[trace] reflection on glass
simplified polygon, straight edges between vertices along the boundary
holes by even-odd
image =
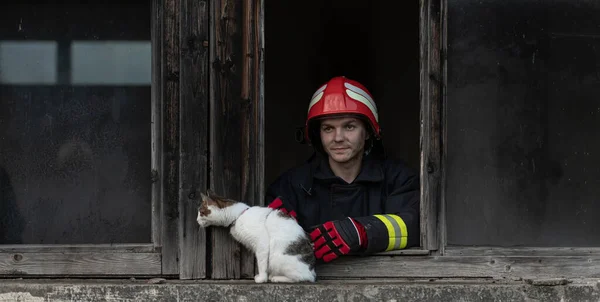
[[[0,41],[0,84],[9,85],[21,85],[25,84],[30,85],[56,84],[57,80],[57,70],[56,66],[57,62],[57,42],[53,41]]]
[[[151,81],[151,46],[150,41],[74,41],[71,45],[72,84],[77,85],[150,85]]]

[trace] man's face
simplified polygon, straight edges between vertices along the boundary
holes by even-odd
[[[339,163],[346,163],[362,155],[364,151],[365,141],[369,136],[364,124],[358,118],[350,117],[342,117],[338,118],[330,118],[322,120],[320,127],[320,135],[323,148],[332,160]]]

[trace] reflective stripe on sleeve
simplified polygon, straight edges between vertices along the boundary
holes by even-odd
[[[373,215],[381,220],[386,227],[388,231],[389,242],[386,251],[401,249],[405,248],[407,244],[408,233],[406,225],[402,219],[402,218],[397,215],[389,214],[383,215]]]

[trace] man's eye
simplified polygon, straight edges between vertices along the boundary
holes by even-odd
[[[325,127],[321,129],[325,132],[330,132],[332,128],[330,127]]]
[[[345,127],[349,130],[352,130],[356,127],[353,125],[348,125]]]

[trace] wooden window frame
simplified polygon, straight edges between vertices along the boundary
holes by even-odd
[[[597,278],[600,274],[600,248],[550,247],[540,248],[536,247],[506,248],[485,246],[467,247],[457,247],[447,246],[446,233],[445,205],[446,178],[445,171],[446,149],[446,94],[447,0],[420,0],[420,31],[421,135],[421,242],[422,250],[415,249],[395,252],[391,255],[383,253],[375,256],[340,259],[318,268],[319,278],[392,278],[399,277],[422,278],[449,278],[474,277],[512,280],[558,278]]]
[[[264,196],[264,0],[221,0],[207,1],[185,0],[152,0],[152,207],[152,244],[83,245],[0,245],[0,275],[19,276],[170,276],[185,279],[251,279],[255,271],[254,256],[232,240],[226,229],[200,229],[195,222],[200,193],[209,188],[231,197],[238,197],[252,204],[263,204]],[[445,196],[446,123],[445,114],[447,0],[420,0],[420,14],[421,188],[421,247],[384,253],[367,257],[344,257],[328,264],[317,266],[319,279],[386,278],[410,277],[415,278],[474,277],[516,279],[530,277],[598,277],[600,270],[600,248],[542,248],[448,247],[446,243]]]
[[[147,212],[152,218],[150,243],[103,244],[22,244],[0,245],[0,276],[5,277],[77,276],[95,277],[144,276],[172,275],[178,274],[179,268],[172,265],[178,258],[178,247],[168,240],[165,234],[174,227],[178,227],[178,221],[171,219],[174,212],[173,203],[167,202],[172,197],[171,193],[177,184],[162,176],[170,173],[168,152],[172,151],[173,146],[164,132],[173,130],[171,116],[164,114],[163,109],[171,104],[170,95],[163,95],[163,83],[170,80],[164,72],[169,66],[165,67],[162,50],[169,50],[172,45],[162,39],[163,25],[169,25],[163,18],[171,12],[163,6],[162,1],[152,0],[152,23],[151,27],[152,59],[152,82],[151,86],[152,126],[151,169],[152,173],[151,198],[151,208]]]

